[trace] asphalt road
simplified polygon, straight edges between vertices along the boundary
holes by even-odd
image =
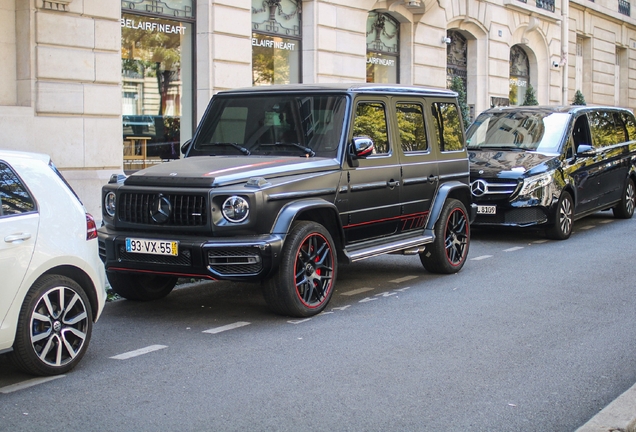
[[[540,234],[528,231],[474,231],[468,263],[458,275],[443,276],[426,273],[416,256],[384,256],[341,267],[336,292],[326,312],[309,320],[295,320],[270,314],[256,284],[212,283],[182,286],[165,299],[154,303],[110,302],[94,331],[89,351],[77,368],[65,376],[46,382],[18,373],[0,355],[0,431],[143,431],[248,431],[461,431],[574,431],[636,382],[636,297],[634,293],[636,220],[615,220],[609,211],[575,222],[575,234],[567,241],[545,241]]]

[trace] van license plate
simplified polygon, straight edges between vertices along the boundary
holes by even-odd
[[[496,206],[492,205],[478,205],[477,208],[477,214],[481,214],[492,215],[496,214]]]
[[[157,240],[133,238],[126,238],[126,251],[130,253],[140,253],[158,255],[178,256],[178,241]]]

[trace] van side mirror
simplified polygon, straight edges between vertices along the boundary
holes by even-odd
[[[593,157],[597,155],[596,150],[591,145],[585,144],[579,144],[577,148],[577,156],[586,157]]]
[[[185,156],[189,150],[192,144],[191,139],[188,139],[181,147],[181,151]]]

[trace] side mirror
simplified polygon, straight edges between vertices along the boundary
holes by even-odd
[[[190,148],[192,143],[191,140],[192,139],[188,139],[181,147],[181,150],[182,154],[186,155]]]
[[[588,157],[593,157],[597,154],[595,149],[591,145],[585,144],[580,144],[577,148],[577,156]]]
[[[352,141],[352,145],[353,153],[356,158],[363,158],[368,156],[373,153],[374,149],[374,142],[370,137],[366,136],[360,136],[358,137],[354,137]]]

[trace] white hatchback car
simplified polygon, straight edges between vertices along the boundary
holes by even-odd
[[[0,353],[7,352],[14,364],[24,371],[38,375],[53,375],[67,372],[81,360],[89,344],[93,324],[102,312],[106,297],[104,268],[99,256],[95,220],[85,210],[83,205],[47,155],[0,150]]]

